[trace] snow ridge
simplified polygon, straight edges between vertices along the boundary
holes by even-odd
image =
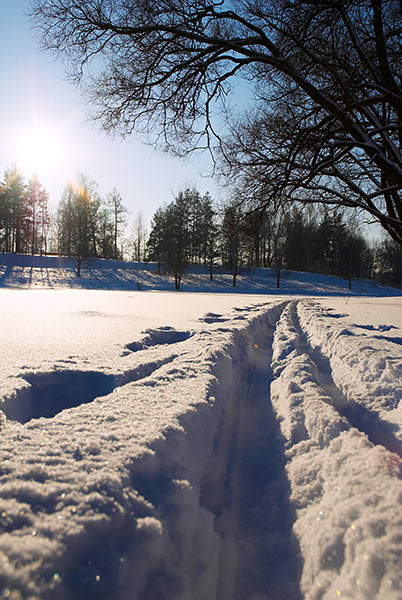
[[[294,530],[299,542],[303,561],[301,588],[306,600],[360,596],[368,600],[379,598],[400,599],[400,558],[402,550],[400,539],[402,491],[400,458],[389,451],[397,448],[397,439],[385,434],[379,441],[394,439],[389,449],[369,441],[367,435],[354,426],[359,420],[356,406],[367,412],[365,405],[373,407],[375,403],[370,399],[368,381],[375,367],[367,360],[365,378],[359,360],[353,360],[360,350],[361,340],[349,339],[347,344],[339,343],[346,334],[339,330],[343,326],[322,319],[322,309],[309,302],[292,301],[284,311],[275,333],[273,357],[273,368],[277,378],[271,385],[272,400],[280,418],[288,462],[286,467],[291,489],[291,501],[296,510]],[[385,375],[379,399],[384,414],[395,407],[394,385]],[[356,375],[352,370],[355,364],[362,379],[361,387],[348,385],[339,356],[343,351],[349,359],[349,380]],[[324,372],[324,350],[329,354],[326,365],[331,370]],[[397,360],[394,354],[392,360],[386,349],[387,358],[395,366]],[[343,381],[343,390],[336,386]],[[371,363],[378,359],[374,354]],[[348,418],[354,413],[355,419]]]

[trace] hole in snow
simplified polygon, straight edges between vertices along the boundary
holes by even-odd
[[[354,327],[361,329],[364,329],[370,331],[380,331],[384,332],[389,331],[396,328],[395,326],[391,325],[380,324],[376,325],[364,325],[354,324]]]
[[[333,318],[341,319],[340,318],[348,317],[349,315],[345,313],[336,313],[333,308],[328,307],[327,309],[326,316]]]
[[[161,327],[157,329],[148,329],[143,332],[144,336],[141,340],[126,345],[127,349],[133,352],[145,349],[156,345],[173,344],[185,341],[193,335],[190,331],[178,331],[170,327]]]
[[[224,322],[228,321],[228,319],[223,317],[223,315],[215,313],[209,312],[211,313],[206,313],[204,316],[199,319],[199,321],[207,323],[211,323]]]
[[[115,376],[98,372],[68,371],[30,374],[22,376],[31,386],[19,391],[14,399],[8,401],[3,407],[6,416],[23,424],[30,420],[42,417],[51,418],[63,410],[91,402],[97,397],[104,396],[112,392],[116,384]]]

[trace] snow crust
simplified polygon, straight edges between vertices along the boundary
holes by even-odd
[[[402,596],[402,484],[401,480],[402,298],[266,296],[75,290],[33,290],[1,289],[0,294],[3,351],[0,357],[1,410],[0,485],[0,596],[17,600],[172,600],[282,600],[352,598],[399,600]]]

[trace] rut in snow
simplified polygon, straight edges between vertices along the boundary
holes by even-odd
[[[335,383],[329,359],[320,351],[318,347],[312,347],[308,339],[307,333],[303,329],[301,325],[297,309],[299,300],[291,304],[291,311],[294,327],[298,334],[299,350],[308,354],[318,369],[319,379],[318,383],[331,400],[331,404],[343,418],[344,416],[351,426],[366,434],[371,443],[381,445],[391,452],[397,453],[402,458],[402,453],[400,441],[393,434],[390,428],[390,424],[383,421],[376,412],[368,409],[351,398],[347,398]]]
[[[282,435],[270,401],[270,386],[273,376],[270,370],[274,324],[262,332],[256,328],[255,334],[236,341],[241,347],[241,359],[233,358],[233,370],[230,375],[231,412],[224,410],[221,424],[215,444],[215,451],[210,460],[210,472],[201,489],[201,504],[216,515],[215,528],[222,540],[221,545],[217,595],[217,600],[238,600],[246,598],[277,600],[295,600],[300,598],[299,579],[300,564],[297,542],[292,534],[294,515],[289,501],[290,489],[285,470],[285,461]],[[221,475],[223,470],[223,485],[220,496],[217,480]],[[226,384],[224,376],[218,384],[223,388]],[[218,466],[222,460],[225,464],[223,468]]]

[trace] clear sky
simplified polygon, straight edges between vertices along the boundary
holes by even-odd
[[[153,150],[134,136],[124,141],[109,137],[87,121],[86,108],[78,90],[66,81],[62,62],[39,50],[24,12],[28,6],[28,0],[0,0],[0,63],[1,83],[0,106],[0,180],[9,164],[16,163],[21,169],[28,180],[35,170],[49,193],[51,206],[56,207],[67,182],[73,179],[77,172],[82,172],[99,183],[99,190],[102,198],[116,186],[122,196],[124,205],[134,214],[141,210],[146,218],[150,219],[157,207],[172,200],[173,196],[186,185],[194,186],[202,193],[209,191],[214,199],[220,200],[217,184],[208,175],[212,168],[207,155],[195,157],[183,162]]]
[[[224,200],[225,193],[209,175],[213,167],[208,154],[196,155],[185,162],[157,152],[134,136],[124,140],[109,137],[93,124],[87,121],[86,107],[78,89],[66,81],[63,63],[39,49],[26,15],[30,0],[0,0],[0,66],[1,82],[0,105],[0,181],[6,168],[16,162],[28,180],[35,171],[50,194],[50,207],[55,209],[68,182],[81,172],[97,182],[102,198],[116,186],[131,214],[130,221],[140,210],[148,222],[159,205],[170,202],[175,194],[186,186],[195,186],[203,195],[207,190],[216,201]],[[378,237],[380,229],[376,225],[366,228],[369,237]],[[248,95],[242,90],[242,97]]]

